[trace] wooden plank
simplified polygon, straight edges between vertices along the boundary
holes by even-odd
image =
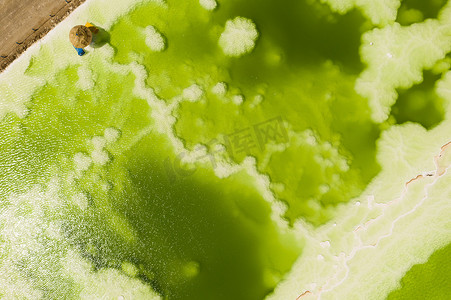
[[[33,31],[36,31],[48,21],[48,17],[47,16],[43,17],[45,16],[42,17],[36,21],[32,27],[31,27]]]
[[[50,17],[54,17],[59,11],[65,7],[67,3],[65,1],[59,0],[61,1],[54,1],[54,5],[50,8],[50,12],[49,15]]]
[[[0,0],[0,71],[3,69],[31,44],[44,35],[53,27],[62,20],[74,9],[86,0]]]

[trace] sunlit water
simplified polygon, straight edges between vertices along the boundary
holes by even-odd
[[[263,299],[283,277],[302,250],[304,239],[291,233],[291,226],[300,219],[317,227],[333,218],[336,205],[357,197],[380,169],[376,159],[376,142],[382,130],[394,122],[378,125],[371,120],[367,101],[354,92],[354,81],[363,68],[358,55],[361,34],[370,26],[357,10],[343,16],[332,14],[326,6],[305,1],[224,1],[212,12],[193,1],[167,1],[167,6],[148,1],[111,22],[98,43],[81,58],[71,58],[77,53],[65,50],[65,57],[57,55],[55,48],[44,43],[25,69],[25,74],[40,83],[25,106],[26,118],[9,113],[0,125],[2,219],[7,220],[1,229],[4,248],[1,272],[8,275],[0,294],[51,299],[92,297],[99,280],[119,282],[108,296],[145,300],[153,292],[169,299]],[[238,58],[226,56],[217,42],[226,21],[238,16],[251,19],[260,33],[253,52]],[[163,38],[163,51],[153,51],[149,43],[149,26],[154,26]],[[404,112],[394,116],[400,123],[414,118]],[[432,126],[441,120],[438,103],[434,119],[425,125]],[[18,220],[30,226],[17,229]],[[91,276],[92,284],[79,278]],[[95,24],[102,27],[102,18]]]

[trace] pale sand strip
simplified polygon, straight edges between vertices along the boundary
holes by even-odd
[[[86,0],[0,0],[0,72],[2,71],[22,53],[30,46],[49,32],[52,28],[66,17],[76,8]]]

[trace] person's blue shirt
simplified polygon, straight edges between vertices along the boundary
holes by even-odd
[[[79,56],[81,56],[85,54],[85,52],[82,48],[78,48],[74,47],[76,50]]]

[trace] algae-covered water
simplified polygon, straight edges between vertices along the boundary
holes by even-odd
[[[366,285],[378,287],[381,294],[372,294],[371,299],[384,299],[413,264],[424,262],[431,253],[450,242],[449,232],[435,235],[426,250],[414,245],[414,255],[382,245],[374,262],[374,274],[385,274],[377,268],[394,264],[391,258],[404,254],[413,258],[398,263],[391,279],[374,277],[374,282],[364,282],[351,293],[353,276],[373,270],[366,253],[362,262],[356,253],[372,248],[386,237],[396,249],[408,232],[424,227],[415,223],[393,230],[400,219],[417,213],[416,198],[390,206],[410,178],[432,169],[432,157],[446,141],[446,124],[449,99],[435,84],[444,77],[449,63],[445,56],[436,58],[421,84],[413,79],[411,84],[392,83],[398,100],[384,117],[379,116],[390,101],[390,81],[396,82],[399,68],[387,66],[387,75],[365,79],[374,59],[366,54],[365,38],[380,44],[396,41],[396,25],[377,24],[365,6],[343,12],[328,1],[285,0],[177,1],[124,1],[113,4],[100,0],[90,0],[0,76],[0,171],[0,297],[7,299],[271,299],[295,299],[304,292],[314,298],[342,295],[341,299],[368,299]],[[66,38],[67,28],[88,21],[100,27],[102,33],[84,56],[78,57]],[[414,1],[404,1],[397,20],[406,30],[428,18],[436,18],[444,2],[425,7]],[[448,226],[445,207],[432,223],[426,207],[416,221],[439,227]],[[357,237],[355,232],[370,220],[376,224],[365,237]],[[382,33],[393,25],[392,38],[367,37],[368,32]],[[381,94],[360,87],[372,81]],[[433,186],[446,189],[438,172]],[[415,144],[421,134],[429,148]],[[387,235],[387,224],[394,224]]]

